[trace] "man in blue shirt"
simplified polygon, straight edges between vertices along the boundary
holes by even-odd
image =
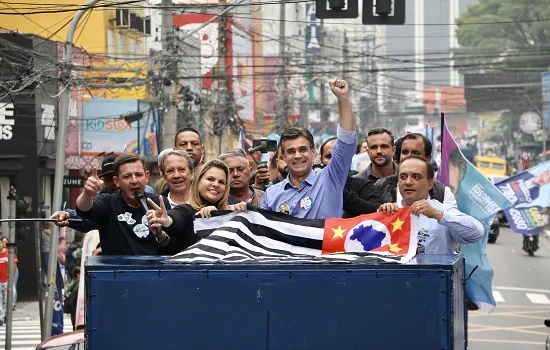
[[[307,129],[294,127],[288,128],[281,134],[280,144],[281,155],[288,167],[289,175],[281,182],[268,188],[264,195],[262,202],[262,208],[284,213],[302,218],[315,219],[338,218],[342,217],[343,203],[342,195],[352,158],[356,150],[356,138],[355,129],[349,94],[348,84],[342,80],[331,80],[329,83],[331,90],[337,98],[340,116],[336,142],[332,154],[332,160],[328,166],[318,173],[312,171],[315,148],[312,134]]]

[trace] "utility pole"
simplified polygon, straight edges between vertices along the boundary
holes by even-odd
[[[349,83],[348,75],[348,71],[351,70],[349,59],[349,42],[347,34],[347,30],[344,30],[343,36],[343,45],[342,50],[343,56],[342,75],[342,79],[348,82]]]
[[[283,121],[282,129],[286,128],[288,125],[289,103],[288,98],[289,93],[286,72],[286,68],[288,64],[287,60],[286,49],[286,5],[285,0],[282,0],[280,6],[279,38],[280,36],[279,56],[281,61],[280,78],[279,76],[278,87],[280,107],[281,112],[279,113]]]
[[[326,84],[325,79],[320,79],[320,101],[321,105],[320,112],[320,119],[322,123],[327,123],[330,115],[327,107],[326,88]],[[322,73],[324,69],[324,63],[322,60],[323,54],[323,50],[325,50],[324,43],[325,30],[324,29],[324,21],[322,18],[320,21],[320,38],[319,36],[320,53],[319,57],[316,63],[316,66]]]
[[[67,135],[67,126],[69,114],[70,89],[66,88],[62,92],[60,96],[59,111],[59,120],[57,142],[54,183],[53,206],[54,210],[61,210],[62,197],[63,191],[63,181],[65,166],[65,151]],[[57,254],[59,234],[59,228],[55,225],[51,231],[50,255],[48,261],[48,294],[46,300],[45,311],[42,330],[42,340],[48,339],[51,335],[53,317],[54,295],[56,286]],[[73,53],[73,40],[77,25],[80,20],[85,13],[96,4],[99,0],[91,0],[79,9],[75,15],[69,27],[64,50],[62,70],[62,78],[68,78],[71,76]]]
[[[177,75],[178,68],[177,60],[172,53],[174,50],[174,29],[172,13],[172,0],[162,0],[162,13],[161,15],[162,19],[161,30],[162,50],[165,57],[163,64],[164,71],[162,75],[163,80],[163,105],[162,134],[162,148],[164,149],[173,147],[175,135],[177,131],[177,118],[176,120],[177,110],[175,100],[176,95]]]
[[[218,154],[222,154],[222,144],[224,127],[225,127],[232,113],[232,100],[230,97],[228,63],[227,57],[228,51],[228,18],[227,13],[225,13],[219,17],[218,26],[218,74],[219,78],[218,83],[218,107],[219,105],[216,127],[216,132],[218,135]],[[226,0],[219,0],[220,10],[223,11],[227,5]]]
[[[217,77],[213,85],[217,91],[217,95],[215,95],[216,102],[205,117],[208,124],[212,126],[212,131],[207,135],[206,150],[207,158],[215,160],[222,151],[222,143],[224,127],[227,126],[228,120],[232,112],[232,102],[230,98],[227,54],[228,50],[228,19],[227,12],[231,9],[227,5],[227,0],[218,0],[219,10],[218,19],[218,51],[217,49],[218,60],[213,75]]]
[[[8,284],[5,322],[6,326],[5,349],[7,350],[11,350],[12,346],[12,336],[13,304],[14,289],[15,265],[15,230],[16,222],[9,222],[8,242]],[[14,219],[16,216],[16,201],[17,199],[15,190],[12,186],[7,198],[9,201],[9,218]]]

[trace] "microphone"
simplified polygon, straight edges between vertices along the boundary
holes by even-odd
[[[145,212],[146,212],[149,210],[146,199],[144,195],[140,190],[136,190],[133,194],[135,199],[140,202],[141,205]]]
[[[262,141],[258,146],[250,148],[248,150],[249,153],[260,152],[265,151],[268,147],[268,143],[264,141]]]

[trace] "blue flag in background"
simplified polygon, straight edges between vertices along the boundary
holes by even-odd
[[[241,126],[239,130],[239,134],[238,143],[237,149],[241,149],[246,151],[246,147],[244,137],[244,128]]]
[[[51,334],[52,336],[56,335],[63,334],[63,326],[64,328],[63,319],[63,305],[62,296],[64,284],[63,279],[63,275],[60,267],[59,262],[57,262],[56,283],[54,298],[54,303],[52,321],[52,329]]]
[[[481,222],[485,230],[484,238],[474,244],[461,244],[460,249],[465,258],[465,270],[466,276],[472,275],[466,286],[466,292],[472,301],[478,306],[481,311],[492,312],[496,305],[492,293],[492,282],[494,271],[486,255],[486,247],[490,225],[495,215],[499,210],[509,207],[511,204],[503,194],[464,157],[445,124],[443,112],[441,118],[442,129],[441,134],[441,164],[438,176],[438,180],[451,188],[457,202],[458,209],[462,212],[475,218]]]

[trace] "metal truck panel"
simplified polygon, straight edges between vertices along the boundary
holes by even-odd
[[[126,349],[314,349],[464,349],[465,328],[464,323],[463,258],[455,255],[429,255],[416,257],[410,264],[347,265],[172,265],[160,264],[159,257],[88,257],[86,270],[87,314],[87,343],[91,350]]]

